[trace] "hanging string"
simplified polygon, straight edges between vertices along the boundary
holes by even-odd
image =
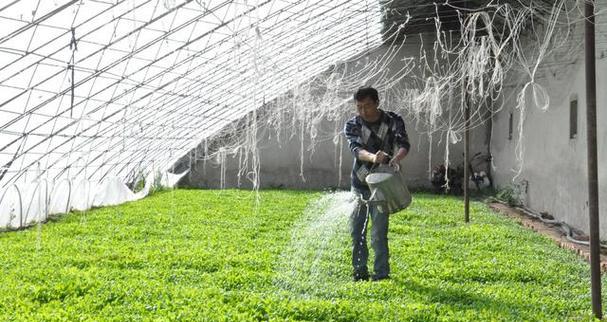
[[[68,65],[68,69],[71,70],[71,98],[70,113],[70,117],[74,116],[73,115],[74,99],[75,95],[74,90],[75,92],[75,85],[74,87],[75,81],[75,67],[74,69],[75,63],[75,53],[77,50],[77,44],[75,32],[75,28],[71,28],[71,33],[72,37],[70,41],[69,47],[72,52],[70,61]]]

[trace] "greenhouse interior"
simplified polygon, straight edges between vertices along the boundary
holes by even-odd
[[[603,319],[603,273],[607,268],[607,203],[607,91],[600,90],[607,85],[607,0],[0,0],[0,309],[1,321],[590,321]]]

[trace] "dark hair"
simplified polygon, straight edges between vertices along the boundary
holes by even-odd
[[[364,88],[359,88],[354,95],[354,99],[357,101],[361,101],[366,98],[370,98],[378,104],[379,100],[378,92],[375,88],[369,87],[362,87]]]

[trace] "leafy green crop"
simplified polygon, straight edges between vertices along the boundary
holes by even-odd
[[[139,202],[68,214],[37,229],[0,233],[0,321],[84,320],[99,321],[179,320],[185,321],[308,320],[337,321],[536,321],[591,320],[588,265],[570,252],[559,248],[551,241],[489,211],[483,204],[473,202],[471,210],[472,224],[464,224],[461,199],[417,193],[410,208],[392,217],[390,224],[392,280],[354,283],[350,281],[349,235],[347,229],[336,229],[331,235],[322,229],[322,242],[308,243],[298,234],[298,244],[293,244],[293,231],[306,225],[305,208],[320,197],[322,193],[306,191],[261,191],[258,196],[248,191],[177,190],[160,192]],[[284,255],[306,253],[304,260],[315,261],[313,275]],[[309,246],[328,245],[322,252],[288,252]]]

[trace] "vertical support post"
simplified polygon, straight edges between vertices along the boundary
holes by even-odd
[[[469,152],[470,144],[470,112],[469,99],[465,84],[463,90],[465,109],[464,110],[465,125],[464,144],[464,176],[463,181],[465,216],[465,221],[466,223],[470,222],[469,209],[469,184],[470,170],[469,160],[470,150]]]
[[[591,283],[592,305],[594,316],[602,320],[600,252],[599,216],[598,175],[596,113],[596,72],[595,49],[595,31],[594,2],[591,0],[585,0],[585,52],[586,74],[586,94],[587,106],[586,110],[587,122],[587,141],[588,191],[589,227],[590,237]]]
[[[464,77],[462,88],[463,102],[465,104],[464,111],[465,128],[464,139],[464,176],[463,180],[464,200],[464,217],[466,223],[470,223],[469,208],[469,179],[470,175],[469,170],[469,147],[470,143],[469,137],[470,117],[469,100],[469,96],[467,90],[467,85],[468,77]],[[467,0],[463,4],[464,8],[469,9],[469,1]]]

